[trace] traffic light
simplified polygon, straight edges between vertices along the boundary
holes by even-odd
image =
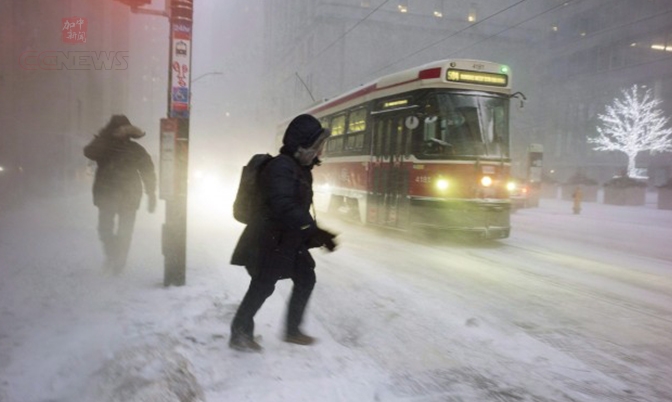
[[[151,4],[151,0],[115,0],[117,1],[124,4],[129,6],[132,8],[138,8],[147,5]]]

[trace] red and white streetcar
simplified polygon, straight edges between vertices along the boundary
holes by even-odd
[[[405,230],[415,228],[470,232],[489,240],[509,237],[511,204],[507,187],[510,169],[509,136],[509,104],[512,93],[509,67],[492,62],[471,60],[442,60],[386,76],[304,111],[317,117],[332,133],[321,158],[324,162],[314,170],[315,205],[317,209],[346,215],[368,225],[375,225]],[[285,124],[278,127],[279,133],[284,133]]]

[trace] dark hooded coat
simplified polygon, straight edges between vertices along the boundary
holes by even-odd
[[[111,206],[138,210],[144,187],[145,191],[148,195],[154,195],[156,188],[156,176],[154,166],[150,156],[141,145],[131,140],[142,135],[137,128],[133,127],[125,116],[118,115],[112,118],[110,122],[84,149],[84,155],[97,163],[97,168],[93,188],[93,199],[96,206]]]
[[[259,217],[246,226],[233,252],[231,264],[245,266],[252,277],[260,276],[265,279],[274,280],[290,277],[295,269],[313,269],[316,265],[308,250],[311,236],[317,231],[317,225],[310,213],[313,195],[312,186],[312,168],[319,160],[308,166],[302,166],[294,156],[299,147],[310,147],[324,131],[317,119],[309,115],[300,115],[291,122],[284,136],[280,154],[270,161],[261,172],[261,184],[265,194],[264,211]]]

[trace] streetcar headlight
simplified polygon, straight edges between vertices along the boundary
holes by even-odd
[[[506,186],[507,190],[511,192],[515,191],[517,187],[516,183],[514,182],[508,182]]]
[[[444,179],[437,179],[435,185],[436,189],[440,191],[444,191],[448,189],[449,185],[449,184],[448,180]]]
[[[481,185],[485,187],[489,187],[492,185],[493,181],[491,177],[489,176],[483,176],[481,179]]]

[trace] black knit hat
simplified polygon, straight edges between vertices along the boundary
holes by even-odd
[[[324,130],[319,121],[314,116],[307,114],[303,114],[296,117],[292,120],[287,128],[283,137],[283,149],[292,153],[296,151],[299,147],[308,148],[317,140],[324,131]]]

